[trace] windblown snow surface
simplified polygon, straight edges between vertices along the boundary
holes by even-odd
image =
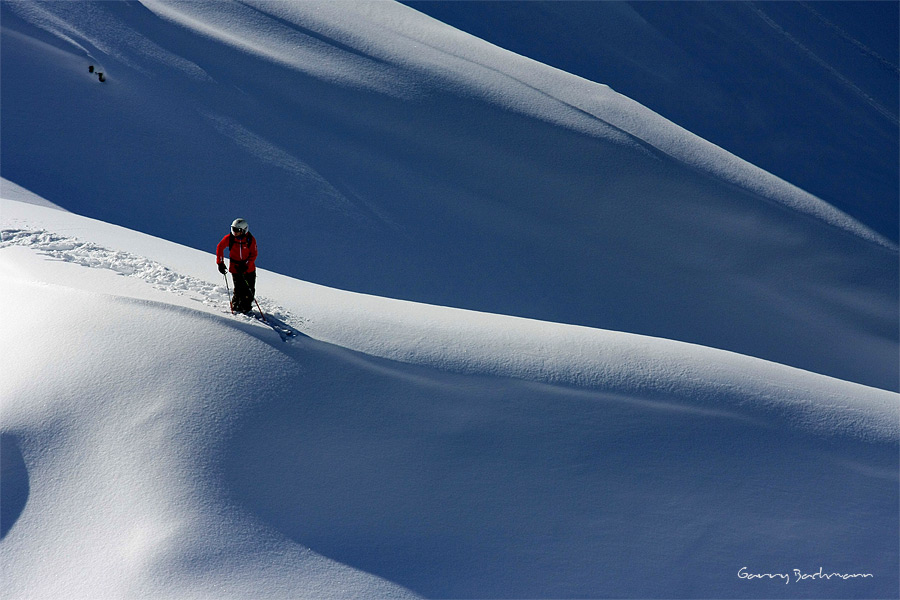
[[[0,187],[2,303],[0,592],[4,598],[593,597],[894,597],[899,593],[897,246],[826,203],[694,136],[608,88],[511,54],[394,3],[178,3],[149,0],[141,3],[2,3],[3,176]],[[229,291],[209,251],[237,215],[247,218],[260,243],[259,302],[268,315],[297,334],[290,337],[227,309]],[[86,71],[94,63],[109,76],[104,84]]]

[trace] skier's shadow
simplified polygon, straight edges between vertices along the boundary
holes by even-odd
[[[288,341],[292,339],[310,338],[299,330],[280,319],[271,315],[267,314],[265,318],[266,322],[277,332],[283,341]]]

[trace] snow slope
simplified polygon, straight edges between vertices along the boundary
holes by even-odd
[[[785,2],[562,2],[548,1],[461,2],[432,0],[403,2],[433,17],[507,49],[593,81],[604,83],[705,139],[831,203],[896,242],[900,223],[900,179],[897,172],[900,159],[900,66],[900,12],[896,2],[867,1]]]
[[[898,250],[895,244],[822,200],[705,141],[609,88],[505,51],[392,2],[1,2],[0,270],[4,310],[0,375],[0,593],[13,598],[178,597],[892,597],[898,591]],[[266,312],[300,334],[287,340],[257,320],[227,313],[227,291],[209,252],[234,216],[247,217],[260,245],[259,299]]]
[[[4,303],[16,312],[3,320],[4,363],[0,383],[2,403],[4,536],[0,546],[4,597],[395,597],[413,593],[431,597],[885,597],[894,592],[898,579],[897,506],[898,395],[728,352],[661,339],[392,300],[330,289],[261,271],[262,306],[305,334],[286,342],[257,320],[228,315],[224,288],[210,272],[211,255],[52,208],[3,199],[0,256]],[[738,578],[742,566],[753,572],[858,574],[872,577],[782,582]]]
[[[265,266],[280,273],[334,287],[382,296],[636,333],[721,348],[885,389],[898,390],[897,246],[830,205],[707,142],[611,89],[500,49],[395,3],[148,2],[2,3],[2,175],[71,211],[207,250],[236,215],[248,218],[261,245]],[[87,72],[88,63],[106,72],[104,85]]]

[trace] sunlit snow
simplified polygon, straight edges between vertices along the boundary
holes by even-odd
[[[396,3],[145,2],[139,3],[3,3],[3,178],[0,183],[0,273],[2,294],[0,595],[6,598],[599,597],[890,597],[898,586],[898,341],[896,245],[844,212],[673,124],[616,91],[497,48]],[[215,269],[214,245],[237,215],[246,218],[259,242],[258,307],[296,336],[228,310],[229,285]],[[88,63],[103,67],[105,83],[87,71]]]

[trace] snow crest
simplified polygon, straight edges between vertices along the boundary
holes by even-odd
[[[0,248],[12,246],[23,246],[31,248],[48,257],[86,267],[111,270],[121,275],[142,280],[158,290],[184,296],[210,307],[229,306],[229,289],[225,286],[215,284],[176,272],[162,264],[145,257],[119,250],[110,249],[97,244],[46,230],[2,229],[0,233]],[[295,326],[302,324],[304,320],[291,314],[288,310],[260,296],[258,300],[267,306],[266,314],[274,317],[283,323]]]
[[[18,476],[4,465],[4,507],[9,513],[0,561],[4,590],[11,597],[293,598],[298,597],[559,597],[664,597],[676,588],[693,597],[757,597],[735,573],[777,557],[792,566],[811,557],[875,574],[852,589],[854,597],[880,597],[896,576],[897,394],[729,352],[664,339],[406,302],[327,288],[266,272],[268,294],[308,320],[296,343],[278,343],[249,317],[226,317],[225,290],[215,282],[211,254],[47,207],[2,201],[0,273],[10,273],[9,292],[21,305],[17,319],[4,319],[3,340],[16,346],[0,373],[4,459],[20,457]],[[821,596],[837,596],[821,581]]]

